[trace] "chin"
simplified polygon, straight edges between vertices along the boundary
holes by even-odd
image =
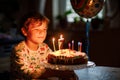
[[[42,42],[37,42],[37,44],[40,44],[44,42]]]
[[[43,43],[43,41],[37,43],[39,43],[39,44]]]
[[[44,42],[42,41],[44,40],[36,40],[36,43],[40,43],[39,44]]]
[[[33,43],[38,44],[40,44],[44,42],[40,42],[36,41]]]

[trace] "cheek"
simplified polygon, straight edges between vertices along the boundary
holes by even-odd
[[[46,38],[47,34],[48,33],[44,33],[43,35],[44,39]]]
[[[36,36],[36,34],[31,32],[30,31],[27,35],[27,37],[32,37]]]
[[[47,32],[42,32],[38,35],[45,36],[47,35]]]
[[[28,37],[29,36],[33,34],[30,32],[27,33]]]
[[[47,35],[47,32],[45,32],[45,35]]]
[[[45,32],[45,39],[47,35],[47,32]]]

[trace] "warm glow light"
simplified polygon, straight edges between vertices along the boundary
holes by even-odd
[[[72,40],[72,50],[74,50],[74,40]]]
[[[82,53],[82,42],[78,42],[78,51],[81,51]]]
[[[64,38],[63,37],[62,33],[60,36],[60,39]]]
[[[90,0],[89,2],[89,6],[91,6],[93,4],[93,0]]]
[[[56,51],[55,44],[55,38],[53,36],[53,39],[52,39],[54,51]]]
[[[58,40],[58,44],[59,50],[62,49],[64,40],[63,35],[61,34],[59,39]]]
[[[71,48],[71,44],[69,42],[68,44],[69,50]]]

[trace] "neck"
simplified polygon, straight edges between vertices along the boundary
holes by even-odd
[[[39,45],[39,44],[31,42],[32,41],[25,41],[25,42],[29,49],[34,50],[32,51],[36,51],[38,49]]]

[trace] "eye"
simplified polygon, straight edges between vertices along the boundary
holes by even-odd
[[[44,31],[47,31],[47,29],[44,29]]]
[[[34,29],[34,31],[39,32],[41,30],[37,29]]]
[[[36,28],[32,29],[32,30],[37,31],[39,29],[34,29]]]
[[[33,29],[37,31],[40,29]]]

